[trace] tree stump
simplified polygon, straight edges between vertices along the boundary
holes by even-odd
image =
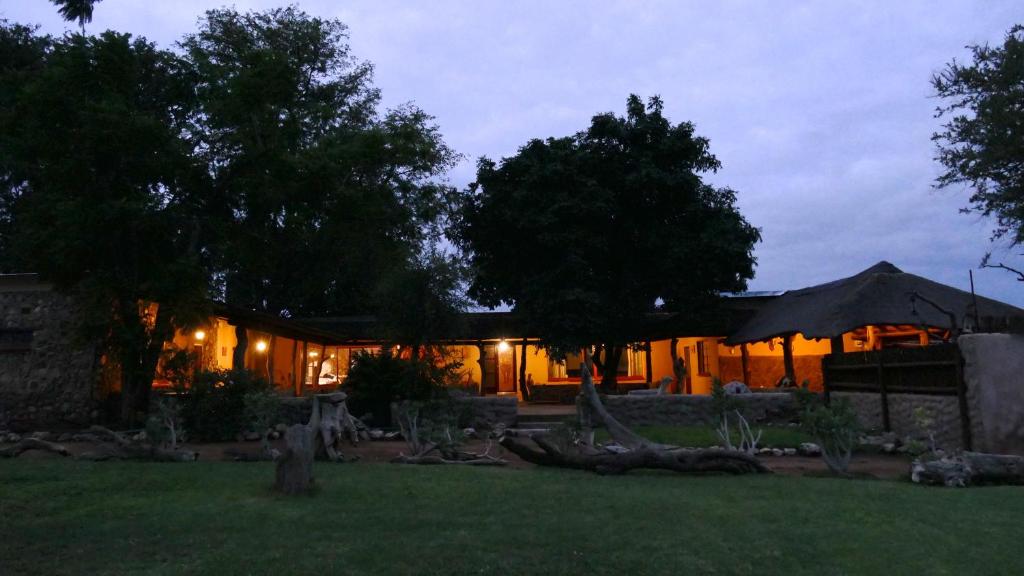
[[[275,490],[288,495],[308,494],[312,490],[314,481],[312,469],[313,465],[315,444],[314,439],[314,430],[305,425],[297,424],[288,428],[285,434],[286,450],[277,463],[276,474]]]

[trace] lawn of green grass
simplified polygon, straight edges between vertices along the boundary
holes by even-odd
[[[689,447],[708,447],[722,444],[715,431],[709,427],[640,426],[633,430],[653,442]],[[795,447],[804,442],[814,442],[813,438],[796,428],[772,427],[765,427],[758,446],[767,446],[780,448]],[[607,431],[599,428],[596,432],[596,440],[603,441],[608,439]],[[738,445],[740,440],[739,436],[734,432],[734,444]],[[753,430],[756,436],[758,427]]]
[[[895,482],[773,476],[691,477],[655,473],[608,477],[567,470],[438,467],[374,464],[316,465],[322,490],[313,497],[284,498],[269,492],[274,467],[267,464],[196,463],[187,464],[93,463],[64,460],[0,460],[0,574],[615,574],[1011,574],[1024,572],[1024,557],[1019,552],[1020,520],[1024,515],[1024,488],[940,489]]]

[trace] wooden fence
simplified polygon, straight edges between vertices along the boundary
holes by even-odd
[[[825,355],[822,360],[825,401],[828,401],[832,392],[851,392],[876,393],[880,396],[882,421],[885,431],[891,430],[889,410],[889,394],[913,394],[957,397],[962,437],[966,448],[971,449],[971,431],[969,411],[963,374],[963,360],[956,343],[916,348],[894,348],[872,351]]]

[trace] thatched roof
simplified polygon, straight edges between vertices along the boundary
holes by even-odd
[[[905,272],[890,263],[883,261],[851,277],[786,293],[767,304],[726,341],[729,345],[760,341],[798,332],[807,338],[832,338],[867,325],[911,325],[945,329],[962,329],[965,321],[972,324],[975,315],[974,306],[975,297],[970,293]],[[1024,310],[998,301],[977,296],[977,315],[983,328],[996,331],[1024,320]],[[950,317],[935,306],[954,314],[956,325],[952,326]]]

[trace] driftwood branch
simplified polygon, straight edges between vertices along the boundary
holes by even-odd
[[[35,438],[24,438],[15,444],[4,448],[0,449],[0,457],[9,458],[17,457],[24,452],[30,450],[40,450],[55,453],[64,456],[68,456],[69,452],[63,445]]]
[[[719,472],[736,474],[747,473],[766,473],[771,471],[752,454],[735,450],[682,448],[654,443],[637,434],[619,422],[607,411],[595,389],[588,367],[590,355],[585,351],[586,360],[581,367],[581,394],[578,406],[584,437],[580,443],[560,442],[551,434],[530,434],[530,443],[507,436],[501,438],[501,445],[527,462],[539,465],[587,470],[602,474],[622,474],[637,468],[669,470],[682,473],[696,473]],[[592,419],[599,419],[607,427],[609,434],[615,442],[614,446],[598,447],[587,441]]]
[[[148,460],[164,462],[190,462],[198,459],[198,453],[179,449],[167,449],[151,444],[132,441],[123,435],[102,426],[94,425],[89,428],[89,432],[96,436],[99,441],[104,444],[101,451],[84,454],[79,458],[89,460],[105,460],[116,459],[139,460]]]
[[[1000,455],[971,452],[964,452],[956,456],[927,461],[915,460],[911,466],[911,476],[913,481],[917,483],[958,487],[981,484],[1024,484],[1024,457],[1009,455]]]

